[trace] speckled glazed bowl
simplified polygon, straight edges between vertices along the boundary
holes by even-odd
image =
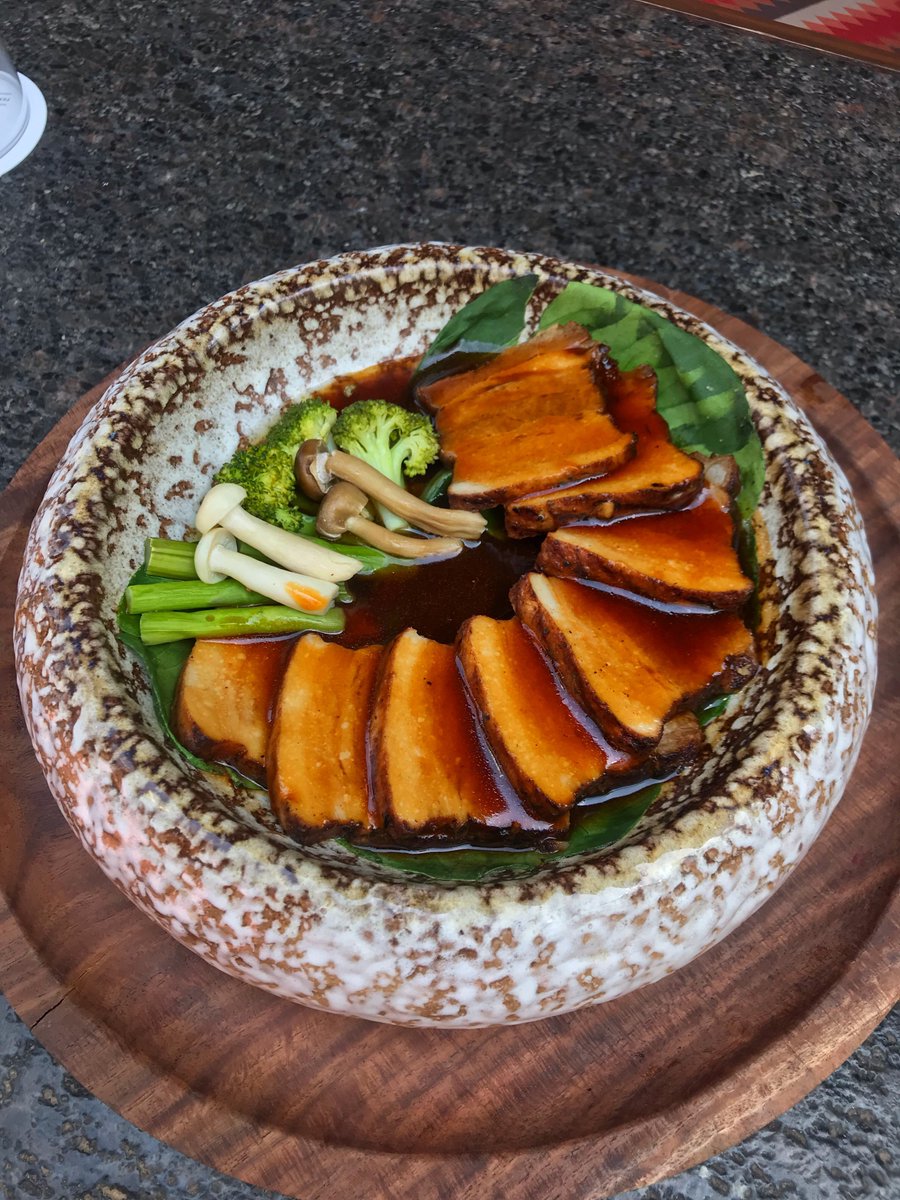
[[[690,316],[601,272],[537,256],[424,244],[347,255],[281,273],[242,289],[201,311],[143,354],[97,403],[67,450],[34,521],[20,584],[15,638],[21,698],[28,727],[50,788],[85,848],[137,905],[188,947],[226,972],[302,1004],[399,1024],[474,1026],[543,1018],[619,996],[675,970],[728,934],[776,889],[808,849],[838,800],[855,761],[869,712],[875,678],[873,577],[860,517],[843,475],[791,399],[740,351]],[[240,436],[261,434],[286,403],[338,374],[422,350],[455,309],[490,283],[526,270],[539,273],[538,305],[570,279],[585,279],[638,297],[713,344],[744,378],[768,461],[761,515],[770,549],[763,565],[765,667],[710,730],[715,749],[701,771],[669,788],[628,839],[615,847],[517,881],[452,885],[415,882],[353,857],[334,844],[303,850],[278,832],[264,794],[239,792],[221,778],[196,772],[168,747],[156,720],[142,672],[116,638],[114,611],[124,585],[140,560],[145,535],[183,536],[216,467],[231,455]]]

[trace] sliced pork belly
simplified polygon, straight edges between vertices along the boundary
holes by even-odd
[[[378,811],[370,805],[367,778],[366,732],[382,648],[376,645],[353,651],[308,633],[298,639],[286,669],[279,694],[269,749],[269,791],[274,812],[284,828],[303,841],[373,829],[380,823]]]
[[[734,545],[734,526],[730,515],[711,497],[695,507],[681,511],[626,519],[600,526],[571,526],[546,535],[535,565],[547,574],[595,581],[634,592],[642,596],[668,602],[692,602],[723,610],[739,608],[753,592],[753,582],[743,574]]]
[[[503,388],[537,378],[539,391],[543,377],[555,376],[558,381],[567,380],[567,389],[587,394],[593,407],[604,408],[604,395],[598,389],[615,370],[604,348],[594,341],[583,327],[573,322],[553,327],[520,344],[503,351],[478,368],[451,375],[418,389],[417,398],[431,413],[440,413],[452,406],[473,400],[476,406],[469,411],[475,412],[483,397],[490,393],[496,406],[503,403]]]
[[[551,671],[528,633],[518,620],[498,621],[478,615],[463,624],[456,643],[465,679],[478,711],[486,739],[508,779],[530,813],[551,819],[570,806],[579,794],[604,774],[608,755],[563,701]]]
[[[489,836],[487,831],[507,829],[512,836],[521,831],[532,837],[554,832],[554,825],[529,818],[513,797],[503,794],[478,740],[475,719],[458,669],[454,648],[424,638],[412,630],[406,630],[393,641],[385,654],[369,732],[371,773],[370,785],[376,805],[384,815],[385,831],[400,839],[415,840],[451,836]]]
[[[666,719],[693,707],[708,695],[739,688],[756,672],[751,634],[737,616],[726,612],[707,615],[668,613],[569,579],[558,579],[532,573],[522,577],[510,593],[517,616],[531,629],[552,660],[562,682],[613,745],[636,752],[649,751],[660,741]]]
[[[463,442],[455,455],[453,479],[447,492],[451,507],[479,510],[509,501],[521,495],[583,477],[601,475],[621,465],[634,454],[634,435],[620,431],[605,413],[585,411],[567,416],[548,416],[483,439]]]
[[[550,329],[526,343],[504,351],[478,369],[453,375],[418,390],[419,399],[435,414],[443,460],[453,463],[454,475],[449,490],[450,506],[480,509],[532,492],[590,476],[599,476],[622,465],[634,452],[634,435],[620,431],[605,412],[604,384],[618,375],[606,352],[582,327],[571,324]]]
[[[180,676],[173,712],[173,728],[179,740],[187,749],[207,761],[225,763],[262,785],[266,779],[266,755],[271,716],[287,646],[283,641],[251,642],[225,640],[197,639]]]
[[[702,464],[672,445],[666,423],[656,410],[657,384],[654,370],[642,367],[608,380],[609,414],[621,430],[636,435],[636,453],[632,459],[599,479],[588,479],[574,485],[521,497],[508,503],[506,511],[506,530],[513,536],[532,536],[590,517],[609,518],[621,512],[684,507],[698,495],[703,483]]]

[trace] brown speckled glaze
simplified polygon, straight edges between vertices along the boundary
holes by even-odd
[[[139,357],[92,410],[61,461],[34,522],[20,582],[15,641],[23,712],[50,788],[85,847],[136,904],[203,959],[238,977],[303,1004],[400,1024],[467,1026],[535,1020],[621,995],[673,971],[728,934],[775,890],[808,849],[843,792],[867,723],[875,680],[875,606],[871,563],[859,515],[845,479],[791,399],[739,350],[683,311],[597,270],[507,251],[429,244],[350,254],[281,273],[243,288],[200,312]],[[284,404],[340,373],[422,350],[455,309],[490,283],[528,270],[540,274],[535,310],[570,278],[597,282],[652,305],[723,352],[743,377],[766,453],[767,473],[761,515],[771,549],[763,569],[766,666],[709,731],[715,749],[699,772],[669,788],[633,833],[615,848],[516,881],[454,886],[412,881],[354,858],[334,844],[302,850],[277,830],[263,793],[244,793],[220,778],[195,771],[170,750],[158,726],[142,672],[116,638],[114,607],[149,535],[183,536],[214,470],[240,441],[262,433]]]

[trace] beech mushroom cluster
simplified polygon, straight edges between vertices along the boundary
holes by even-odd
[[[339,450],[330,451],[322,440],[310,440],[301,445],[295,458],[295,474],[299,488],[308,498],[320,502],[316,529],[323,537],[335,539],[345,532],[352,533],[363,541],[397,557],[420,558],[452,557],[463,549],[463,541],[479,539],[487,524],[482,514],[438,508],[411,494],[361,459]],[[427,538],[390,531],[368,518],[364,511],[370,499],[383,505],[416,529],[441,536]]]
[[[320,504],[315,528],[323,538],[337,540],[346,533],[391,556],[413,559],[449,558],[461,553],[465,541],[479,539],[487,524],[481,514],[441,509],[414,496],[363,460],[340,450],[329,451],[324,441],[310,440],[303,443],[295,455],[294,472],[300,491]],[[341,583],[353,577],[364,565],[351,554],[341,553],[251,515],[242,507],[248,492],[237,483],[219,483],[206,493],[194,522],[202,536],[194,555],[194,570],[203,583],[218,583],[229,577],[254,592],[302,612],[322,613],[335,601]],[[414,532],[396,532],[370,518],[369,501],[384,505],[413,528]],[[263,562],[238,550],[238,539],[272,561]]]
[[[338,592],[338,583],[349,579],[361,569],[362,563],[354,557],[336,552],[252,516],[241,507],[247,493],[239,484],[216,484],[203,499],[195,519],[196,527],[203,536],[195,551],[194,566],[200,580],[207,583],[221,582],[225,577],[237,580],[251,590],[299,611],[321,613],[332,604]],[[281,566],[274,566],[237,551],[237,537]]]

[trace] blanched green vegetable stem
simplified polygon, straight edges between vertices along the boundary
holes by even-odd
[[[344,627],[344,613],[336,607],[323,614],[305,613],[282,606],[263,606],[240,608],[222,608],[191,612],[147,612],[140,617],[140,637],[147,646],[193,638],[212,638],[238,636],[271,636],[313,630],[328,634],[340,633]]]
[[[125,593],[125,609],[130,614],[136,615],[152,612],[179,611],[247,605],[267,604],[267,597],[250,590],[237,581],[228,579],[220,583],[208,584],[193,580],[175,580],[158,583],[129,585]]]

